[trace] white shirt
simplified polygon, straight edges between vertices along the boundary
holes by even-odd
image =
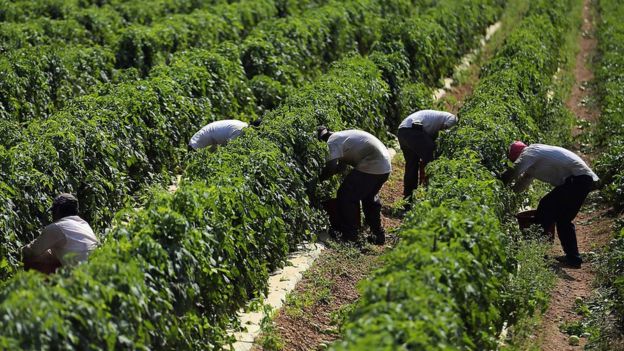
[[[38,256],[49,250],[64,266],[86,260],[90,252],[96,248],[99,242],[92,229],[88,223],[78,216],[67,216],[45,227],[42,231],[41,235],[25,247],[25,251],[32,256]]]
[[[328,161],[338,159],[354,167],[359,171],[370,174],[386,174],[391,172],[391,161],[389,153],[387,149],[382,142],[372,135],[366,132],[358,130],[347,130],[333,133],[328,139],[329,154]]]
[[[189,145],[195,149],[203,148],[208,146],[223,145],[227,143],[230,140],[234,139],[239,136],[243,128],[248,127],[247,123],[237,120],[222,120],[220,121],[212,122],[205,126],[196,133],[194,134],[189,143]]]
[[[405,118],[399,126],[399,128],[411,128],[414,123],[423,125],[423,129],[428,135],[436,135],[440,130],[449,128],[455,125],[459,119],[453,114],[445,111],[427,110],[422,110],[412,114]]]
[[[524,190],[534,178],[548,183],[554,186],[558,186],[564,184],[566,179],[571,176],[588,175],[595,181],[599,180],[598,176],[594,173],[580,157],[574,153],[564,148],[541,144],[531,144],[524,149],[514,164],[512,176],[512,180],[518,179],[514,188],[518,191]]]

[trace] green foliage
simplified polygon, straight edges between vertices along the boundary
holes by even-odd
[[[603,147],[602,154],[596,162],[596,170],[601,179],[603,197],[619,213],[624,207],[624,99],[623,95],[624,69],[624,27],[620,19],[624,14],[624,9],[620,1],[610,0],[600,0],[598,5],[600,19],[597,32],[599,59],[596,71],[596,79],[601,106],[601,113],[596,134],[596,142]],[[593,326],[597,331],[596,336],[592,335],[590,346],[600,349],[618,348],[621,341],[624,316],[624,232],[621,221],[616,226],[617,230],[614,237],[601,257],[599,265],[599,281],[603,294],[600,301],[604,310],[596,314]]]
[[[616,1],[600,1],[602,19],[598,31],[599,42],[600,62],[596,73],[602,108],[602,112],[599,122],[597,140],[605,149],[602,156],[598,159],[596,168],[604,186],[603,195],[617,209],[624,209],[624,169],[622,156],[624,148],[624,103],[622,83],[624,79],[624,48],[622,26],[617,19],[624,13],[620,4]]]
[[[16,119],[22,121],[50,116],[54,111],[64,105],[71,97],[89,92],[95,84],[108,81],[112,77],[113,58],[110,52],[100,47],[84,47],[76,46],[69,49],[60,49],[53,46],[39,46],[11,52],[0,59],[0,66],[2,70],[0,84],[0,117],[8,119]]]
[[[498,1],[465,2],[439,1],[440,17],[433,8],[423,20],[415,20],[417,10],[404,1],[376,2],[362,1],[334,2],[291,19],[272,19],[249,33],[241,51],[227,43],[210,51],[199,49],[168,55],[192,41],[180,25],[180,38],[163,26],[131,26],[137,32],[139,60],[124,74],[128,82],[98,85],[92,94],[74,100],[43,123],[30,125],[12,149],[0,148],[3,182],[0,191],[0,228],[10,234],[3,236],[11,250],[34,236],[34,231],[44,223],[51,195],[61,189],[78,193],[88,221],[102,229],[114,211],[146,185],[170,176],[166,174],[180,163],[186,141],[202,124],[224,116],[252,118],[254,113],[282,105],[265,115],[265,122],[258,131],[247,129],[242,137],[213,153],[203,150],[188,157],[183,183],[173,195],[156,187],[146,191],[140,210],[129,208],[119,214],[102,247],[88,263],[44,281],[33,273],[19,273],[0,287],[0,310],[20,318],[0,320],[0,344],[21,348],[44,348],[54,344],[67,349],[220,349],[229,342],[225,330],[240,307],[266,290],[268,271],[283,264],[288,250],[327,226],[314,206],[338,185],[318,186],[318,173],[325,159],[326,146],[315,140],[315,126],[323,123],[334,129],[357,128],[367,130],[387,141],[387,129],[407,112],[429,104],[429,89],[414,80],[424,77],[435,84],[471,45],[443,32],[448,25],[468,39],[481,32],[501,7]],[[438,164],[440,177],[433,177],[431,202],[424,203],[405,225],[405,243],[387,269],[395,286],[381,273],[368,297],[370,311],[381,311],[371,332],[354,329],[361,346],[372,340],[379,347],[402,345],[444,345],[453,348],[493,345],[493,331],[501,322],[501,307],[493,303],[511,267],[502,253],[497,203],[507,200],[499,185],[474,155],[460,161],[441,160]],[[138,2],[111,2],[107,6],[124,9],[122,18],[136,17],[139,25],[152,23],[159,13],[169,13],[163,0],[140,15]],[[460,192],[446,191],[449,185],[442,172],[456,172],[462,177]],[[46,314],[35,323],[23,323],[32,307]],[[372,53],[371,59],[355,56],[332,62],[355,50]],[[59,310],[52,295],[72,292]],[[0,269],[11,272],[16,250],[9,253],[10,262],[3,260]],[[399,35],[384,33],[402,16]],[[241,12],[241,23],[255,23],[249,12]],[[377,38],[392,38],[391,45],[373,43]],[[280,13],[295,13],[284,9],[290,2],[280,1]],[[396,12],[384,25],[379,16]],[[148,79],[134,80],[150,67]],[[433,6],[438,2],[417,1],[418,6]],[[18,303],[21,296],[27,296],[34,304]],[[414,16],[405,16],[404,9],[413,9]],[[388,315],[401,323],[387,324]],[[161,39],[150,30],[163,30]],[[262,105],[256,108],[252,94]]]
[[[531,313],[545,302],[548,279],[537,277],[534,272],[543,272],[545,267],[540,251],[526,246],[534,256],[525,257],[510,249],[509,238],[505,236],[501,224],[509,212],[517,207],[517,200],[494,176],[505,167],[506,150],[510,142],[519,137],[532,142],[554,134],[545,128],[556,128],[567,123],[568,114],[560,112],[562,104],[548,100],[547,93],[556,69],[568,5],[567,1],[537,1],[530,4],[530,15],[518,25],[518,29],[510,36],[485,70],[475,93],[462,108],[458,127],[440,136],[439,153],[442,157],[428,166],[429,186],[424,192],[425,201],[414,204],[413,210],[407,214],[400,231],[401,240],[395,249],[385,257],[385,265],[361,286],[362,295],[344,329],[344,340],[332,346],[336,350],[384,349],[455,350],[497,349],[497,334],[505,320],[514,321],[519,315]],[[383,49],[386,54],[404,50],[410,55],[410,46],[405,44],[404,49],[399,45],[386,45]],[[488,11],[475,11],[474,15],[489,18]],[[518,273],[518,262],[527,263],[524,271]],[[409,38],[422,34],[415,30],[406,32]],[[427,66],[427,61],[411,61],[420,63],[417,67]],[[533,278],[538,279],[538,285],[530,285]]]

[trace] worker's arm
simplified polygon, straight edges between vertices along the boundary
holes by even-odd
[[[521,192],[527,189],[533,179],[533,177],[525,173],[517,180],[512,188],[513,191],[517,193]]]
[[[505,172],[504,171],[500,177],[501,181],[506,185],[509,185],[513,179],[515,175],[514,174],[514,169],[512,168],[508,168]]]
[[[521,183],[531,182],[532,178],[530,175],[532,167],[539,158],[535,156],[535,154],[525,152],[520,155],[518,159],[514,162],[513,166],[503,173],[500,178],[506,186],[515,181],[517,183],[521,182],[519,178],[524,178]]]
[[[342,171],[346,168],[346,164],[342,163],[339,159],[335,159],[333,160],[327,161],[322,171],[319,179],[322,181],[329,179],[333,175]]]
[[[50,224],[43,229],[41,235],[34,240],[30,243],[22,248],[22,254],[24,258],[30,258],[40,256],[48,250],[58,245],[62,245],[66,240],[66,239],[60,228],[55,224]]]

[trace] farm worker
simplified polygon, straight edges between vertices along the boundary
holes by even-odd
[[[426,183],[425,166],[434,159],[435,141],[440,130],[445,130],[455,125],[459,119],[453,114],[448,112],[432,110],[422,110],[411,114],[403,120],[398,129],[398,140],[405,159],[404,187],[403,192],[404,199],[409,200],[413,192],[417,188],[420,179],[420,184]]]
[[[240,135],[243,129],[249,126],[248,123],[233,119],[214,121],[206,125],[193,135],[188,145],[190,150],[196,150],[206,147],[210,147],[214,151],[218,145],[224,145],[236,138]],[[261,122],[260,118],[250,123],[252,126],[257,127]]]
[[[585,199],[599,178],[578,155],[566,149],[560,147],[541,144],[532,144],[528,146],[520,141],[516,141],[509,146],[508,157],[514,163],[512,168],[503,173],[502,180],[506,185],[514,181],[513,191],[520,192],[527,188],[533,178],[549,183],[555,187],[540,200],[536,213],[536,221],[541,224],[545,231],[555,223],[557,231],[565,256],[557,259],[563,263],[572,267],[579,268],[582,262],[578,249],[575,228],[573,221],[580,209]]]
[[[320,180],[324,181],[349,165],[355,167],[346,177],[339,188],[337,196],[338,212],[341,222],[339,229],[346,240],[353,241],[357,239],[359,224],[359,210],[361,201],[366,222],[369,226],[373,235],[373,242],[378,245],[383,245],[385,241],[385,233],[381,223],[381,204],[378,193],[382,186],[387,180],[391,171],[391,160],[387,149],[382,142],[369,133],[359,130],[346,130],[338,132],[332,132],[324,126],[318,126],[317,131],[318,139],[327,142],[329,150],[327,161],[321,174]]]
[[[99,242],[89,224],[78,216],[78,200],[71,194],[63,193],[54,198],[51,210],[53,223],[44,227],[40,236],[22,248],[22,255],[24,260],[25,268],[33,268],[45,273],[52,273],[60,266],[72,265],[86,260],[88,255],[98,246]]]

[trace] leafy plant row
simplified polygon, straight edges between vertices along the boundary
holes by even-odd
[[[601,191],[605,200],[612,206],[616,212],[621,212],[624,208],[624,96],[624,31],[624,27],[620,19],[624,13],[623,2],[612,0],[599,0],[598,5],[600,19],[597,32],[599,57],[596,72],[596,79],[601,105],[601,113],[596,134],[597,143],[603,150],[596,163],[596,170],[604,186]],[[600,298],[607,312],[613,317],[615,336],[609,333],[605,325],[600,325],[600,335],[592,335],[592,342],[608,349],[616,346],[610,343],[621,337],[621,331],[624,324],[624,230],[620,222],[613,239],[604,254],[599,271],[599,281],[606,293]]]
[[[598,46],[600,63],[597,68],[596,77],[600,94],[602,110],[597,133],[598,143],[604,148],[602,156],[598,159],[596,167],[599,175],[605,186],[603,192],[605,199],[617,209],[624,210],[624,97],[620,94],[624,92],[623,84],[624,80],[624,34],[623,30],[624,26],[617,21],[619,15],[624,14],[624,10],[620,1],[600,0],[601,21],[598,30]]]
[[[496,349],[498,332],[506,320],[512,323],[523,309],[531,313],[537,301],[545,298],[531,291],[514,291],[513,276],[517,269],[514,256],[508,254],[510,237],[505,235],[504,224],[508,213],[517,207],[517,200],[494,176],[504,168],[507,147],[514,139],[555,141],[566,137],[565,133],[557,134],[555,130],[570,125],[569,115],[556,97],[549,101],[548,91],[557,68],[564,31],[569,29],[568,17],[571,2],[565,1],[532,1],[525,18],[508,37],[493,59],[484,69],[474,94],[460,110],[458,127],[442,137],[439,151],[442,157],[429,166],[430,184],[418,195],[422,200],[416,204],[401,227],[399,245],[385,257],[385,266],[361,286],[362,295],[343,330],[344,340],[333,345],[333,350],[359,350],[373,347],[377,349],[462,350]]]
[[[151,0],[147,1],[133,0],[128,1],[116,0],[12,0],[1,0],[0,5],[0,22],[15,23],[32,22],[39,19],[60,20],[73,19],[83,14],[92,13],[105,14],[109,17],[115,17],[126,23],[150,24],[165,16],[180,13],[188,13],[203,6],[229,2],[224,0],[211,0],[207,1],[195,0]]]
[[[3,183],[0,187],[0,198],[6,199],[1,206],[4,248],[11,256],[11,266],[17,263],[13,255],[19,246],[32,239],[48,216],[44,199],[49,198],[60,189],[75,192],[83,205],[83,215],[97,228],[105,227],[114,213],[142,187],[164,178],[179,164],[187,141],[198,128],[208,121],[225,118],[253,119],[258,106],[251,92],[260,92],[264,95],[272,94],[270,88],[258,87],[246,77],[239,48],[231,44],[224,44],[218,50],[210,51],[200,49],[183,52],[175,56],[169,65],[156,68],[149,79],[99,87],[98,93],[77,98],[70,105],[41,123],[31,123],[25,131],[13,128],[8,124],[0,125],[7,133],[6,139],[12,147],[0,149]],[[421,42],[424,49],[447,46],[462,49],[456,44],[460,38],[443,35],[439,24],[433,18],[426,22],[408,19],[399,26],[395,20],[391,27],[397,34],[393,37],[388,35],[390,46],[380,46],[379,53],[371,56],[377,57],[396,90],[396,82],[414,76],[418,62],[429,62],[441,72],[440,67],[452,66],[447,56],[441,56],[440,64],[434,63],[431,51],[411,52],[404,48]],[[475,21],[461,24],[462,16],[446,19],[448,25],[455,18],[457,27],[476,32],[492,12],[475,10],[481,8],[477,2],[469,13]],[[440,9],[467,7],[447,0]],[[382,120],[375,125],[376,130],[383,130]],[[393,93],[393,101],[401,101],[401,97]],[[346,9],[351,4],[347,2],[339,6]],[[398,0],[397,9],[405,3]],[[283,63],[280,67],[293,67]],[[303,45],[298,50],[307,50]],[[395,120],[400,117],[390,114]]]
[[[261,130],[246,130],[245,135],[215,153],[199,152],[189,160],[185,180],[174,195],[158,189],[149,192],[142,210],[127,210],[119,216],[102,249],[97,251],[89,262],[71,271],[66,271],[44,283],[33,274],[20,272],[3,284],[0,294],[0,315],[17,317],[1,319],[0,345],[22,348],[56,345],[61,348],[219,348],[226,342],[223,330],[239,307],[266,290],[267,272],[284,261],[286,252],[313,231],[321,230],[325,224],[310,205],[309,193],[323,192],[315,184],[326,151],[314,137],[315,126],[322,122],[334,127],[360,126],[384,138],[384,111],[399,107],[402,114],[430,102],[430,90],[421,85],[409,83],[410,63],[403,41],[397,38],[390,49],[383,46],[368,59],[355,56],[340,61],[327,73],[287,98],[283,106],[268,114]],[[473,11],[474,17],[465,20],[476,33],[481,32],[500,8],[498,3],[490,1],[468,2],[487,11]],[[66,297],[63,304],[50,309],[44,306],[53,303],[57,293]],[[384,77],[394,77],[397,89],[394,96]],[[437,43],[451,45],[458,39],[450,37]],[[34,318],[34,323],[13,323]],[[404,23],[405,31],[413,28]]]
[[[0,88],[0,117],[15,121],[12,125],[35,118],[47,117],[71,101],[74,97],[95,91],[99,84],[136,80],[139,75],[145,75],[157,63],[170,62],[172,52],[195,47],[211,48],[226,40],[238,42],[258,23],[272,19],[282,12],[299,12],[312,5],[313,1],[289,3],[278,0],[268,0],[256,1],[244,0],[236,3],[215,5],[186,14],[173,15],[152,26],[144,25],[124,26],[121,20],[113,20],[109,10],[97,9],[106,15],[104,19],[85,17],[69,20],[45,20],[22,23],[0,23],[0,50],[6,51],[0,60],[1,73]],[[123,70],[130,67],[136,68],[132,70]]]

